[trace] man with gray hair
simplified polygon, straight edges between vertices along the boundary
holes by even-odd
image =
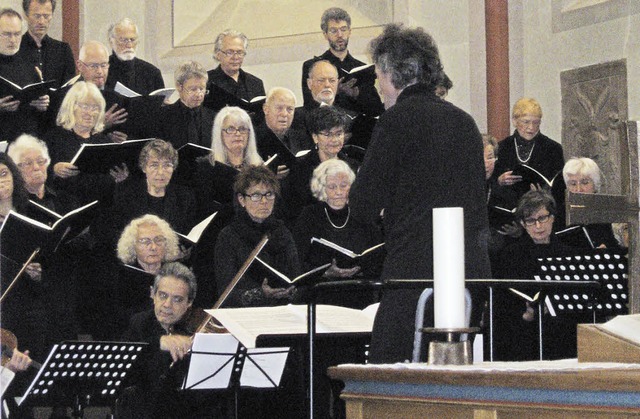
[[[351,19],[349,15],[344,9],[333,7],[324,11],[321,20],[321,29],[325,38],[329,44],[329,48],[326,52],[303,63],[302,74],[302,85],[303,97],[305,106],[314,100],[310,88],[307,83],[307,79],[311,78],[310,71],[312,66],[316,61],[325,60],[332,64],[338,69],[349,71],[357,67],[365,65],[365,63],[354,58],[348,51],[348,44],[351,33]],[[359,84],[355,78],[345,82],[342,77],[337,87],[336,104],[342,108],[364,114],[373,117],[380,115],[384,109],[373,81],[363,81]],[[343,71],[339,77],[345,76]]]
[[[387,26],[382,34],[371,41],[370,50],[387,111],[380,117],[356,180],[351,186],[349,201],[352,216],[368,224],[382,220],[387,253],[381,279],[416,278],[433,278],[433,249],[439,243],[433,243],[433,226],[432,209],[442,207],[462,207],[464,211],[464,234],[465,272],[467,278],[491,278],[487,247],[488,227],[485,190],[485,175],[482,138],[475,122],[469,114],[436,96],[435,90],[442,67],[436,42],[421,28],[410,29],[394,24]],[[412,357],[416,306],[421,290],[397,289],[384,293],[373,327],[370,356],[371,363],[401,362]],[[433,309],[426,308],[425,314],[432,324]],[[475,309],[483,306],[480,299],[473,303]],[[472,323],[480,318],[472,316]]]
[[[302,131],[295,130],[291,127],[294,119],[296,100],[294,93],[289,89],[282,87],[274,87],[269,92],[263,108],[265,117],[263,122],[256,127],[256,138],[259,155],[265,160],[278,153],[278,164],[285,165],[290,168],[295,160],[290,157],[303,150],[310,150],[313,146],[312,140]]]
[[[256,97],[265,95],[265,89],[262,80],[255,76],[244,71],[241,67],[247,52],[248,42],[248,38],[243,33],[233,30],[228,29],[218,35],[214,44],[214,53],[213,58],[219,62],[219,66],[212,70],[208,71],[209,82],[212,99],[215,99],[216,91],[219,88],[237,98],[249,101]],[[214,104],[207,100],[207,105],[217,112],[221,108],[220,104]],[[226,105],[237,105],[237,103],[226,103]]]
[[[127,389],[119,401],[122,417],[150,418],[155,417],[195,417],[194,412],[201,406],[192,406],[182,398],[189,396],[177,392],[171,380],[163,376],[168,373],[172,363],[184,358],[191,351],[192,339],[191,335],[186,329],[185,320],[191,309],[197,290],[197,283],[194,274],[183,264],[176,262],[164,264],[156,276],[150,291],[150,296],[153,302],[153,308],[131,316],[130,325],[121,340],[129,342],[145,342],[149,344],[149,351],[145,353],[142,374],[135,386]]]
[[[28,63],[32,66],[37,66],[41,72],[44,80],[56,80],[56,89],[75,75],[75,69],[73,53],[68,43],[53,39],[47,34],[56,8],[57,0],[23,0],[22,5],[28,28],[27,32],[23,36],[18,54]]]
[[[165,86],[160,70],[152,64],[136,57],[136,50],[139,40],[139,31],[137,26],[130,18],[125,18],[109,26],[108,32],[109,42],[113,51],[109,59],[110,66],[106,84],[107,87],[114,88],[117,81],[119,82],[132,90],[144,96],[156,90],[164,88]]]

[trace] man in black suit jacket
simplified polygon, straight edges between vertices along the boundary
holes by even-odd
[[[337,68],[327,60],[319,60],[312,63],[309,72],[309,77],[307,80],[307,86],[311,93],[312,100],[304,103],[304,106],[296,108],[293,125],[293,128],[304,131],[311,136],[307,128],[307,117],[316,109],[321,106],[334,106],[340,109],[349,117],[350,123],[348,127],[349,132],[348,144],[358,146],[364,148],[368,146],[376,119],[355,111],[340,106],[336,100],[338,92],[339,81]]]
[[[23,35],[20,49],[18,53],[31,67],[38,67],[44,80],[55,80],[57,89],[75,75],[75,67],[73,53],[68,43],[56,40],[47,35],[57,2],[57,0],[23,0],[23,8],[29,30]]]
[[[136,49],[139,39],[139,33],[137,25],[130,18],[125,18],[120,21],[111,25],[108,31],[109,41],[113,51],[109,59],[110,66],[106,84],[107,87],[113,89],[118,81],[122,84],[134,91],[142,95],[147,95],[156,90],[164,88],[165,86],[160,70],[154,65],[136,57]]]
[[[348,44],[351,31],[351,18],[345,10],[335,7],[326,10],[323,14],[321,20],[321,28],[325,38],[329,44],[329,48],[326,52],[303,63],[302,78],[303,101],[305,106],[314,100],[310,89],[306,81],[310,76],[309,72],[315,61],[326,60],[338,68],[348,71],[366,64],[354,58],[348,51]],[[363,82],[356,86],[357,80],[353,79],[344,82],[340,79],[335,100],[337,105],[344,109],[374,117],[378,116],[385,111],[373,81]]]

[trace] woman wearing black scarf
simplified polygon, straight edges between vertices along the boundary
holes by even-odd
[[[269,236],[269,240],[259,255],[260,259],[289,277],[295,277],[301,273],[298,255],[293,237],[282,221],[275,219],[273,213],[275,199],[281,192],[276,176],[264,166],[251,166],[239,173],[234,184],[236,215],[235,220],[221,231],[216,243],[215,252],[215,274],[218,292],[222,294],[253,250],[265,234]],[[240,307],[278,305],[290,303],[294,293],[293,287],[285,288],[276,288],[265,279],[254,275],[249,271],[240,281],[224,303],[223,307]]]

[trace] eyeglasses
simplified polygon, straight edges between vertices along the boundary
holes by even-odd
[[[223,54],[230,58],[235,56],[236,57],[242,57],[246,56],[246,51],[242,50],[232,51],[234,50],[229,50],[225,51],[219,51]]]
[[[341,131],[329,132],[319,132],[318,135],[328,138],[340,138],[344,137],[345,133],[344,131],[340,130]]]
[[[329,28],[327,31],[329,34],[334,35],[338,34],[338,32],[342,33],[346,33],[351,29],[347,26],[342,26],[344,27],[336,28]]]
[[[157,236],[152,239],[150,238],[143,238],[137,239],[137,243],[145,247],[150,247],[152,243],[153,243],[158,246],[163,246],[166,244],[167,240],[164,236]]]
[[[147,168],[152,171],[157,171],[161,168],[167,171],[173,171],[174,169],[174,164],[169,162],[163,163],[158,163],[154,162],[146,165]]]
[[[590,185],[594,183],[592,179],[590,178],[582,178],[584,179],[576,180],[572,180],[567,183],[567,186],[571,186],[574,187],[579,185],[586,186]]]
[[[39,21],[40,20],[50,21],[52,18],[52,14],[31,14],[33,15],[29,15],[29,17]]]
[[[239,127],[229,126],[231,127],[223,128],[222,131],[229,135],[233,135],[239,132],[242,136],[250,131],[250,129],[246,127]]]
[[[537,224],[538,223],[542,225],[548,222],[552,216],[551,214],[547,214],[536,218],[527,218],[523,220],[524,224],[529,227],[531,227]]]
[[[22,33],[20,32],[3,32],[1,33],[0,34],[0,38],[6,39],[15,38],[20,38],[22,37]]]
[[[39,158],[35,160],[26,160],[22,162],[17,164],[20,169],[29,169],[33,168],[33,166],[37,164],[40,167],[48,165],[49,161],[48,159],[44,158]]]
[[[209,89],[208,91],[205,87],[192,87],[185,89],[188,95],[193,96],[194,96],[198,94],[203,94],[205,95],[209,93]]]
[[[274,192],[270,191],[265,193],[260,193],[256,192],[251,194],[243,194],[243,196],[247,197],[253,202],[261,202],[263,197],[270,201],[274,200],[276,196]]]
[[[83,103],[76,103],[76,107],[82,111],[85,112],[95,113],[99,113],[101,109],[101,106],[97,105],[91,105]]]
[[[130,43],[131,44],[135,44],[138,42],[138,38],[136,37],[132,37],[128,38],[124,37],[118,37],[117,39],[118,43],[125,45]]]
[[[532,120],[526,119],[518,119],[517,121],[521,126],[525,126],[539,127],[541,124],[541,120],[539,119]]]
[[[110,64],[111,63],[106,62],[102,63],[86,63],[80,60],[79,60],[82,64],[94,71],[100,69],[105,70],[109,68]]]

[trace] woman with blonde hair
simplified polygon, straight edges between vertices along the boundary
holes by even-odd
[[[105,109],[106,103],[99,89],[92,83],[80,81],[75,83],[67,93],[63,101],[56,119],[57,127],[47,133],[44,139],[47,144],[50,154],[52,171],[55,176],[53,180],[55,185],[76,194],[84,202],[109,197],[112,193],[116,182],[120,182],[128,177],[128,170],[126,166],[113,168],[109,176],[103,175],[83,174],[70,162],[83,144],[88,143],[98,144],[111,142],[103,133],[105,121]]]
[[[493,176],[497,181],[498,185],[504,190],[504,196],[509,197],[508,208],[515,208],[519,198],[530,189],[529,184],[522,183],[522,177],[513,173],[514,168],[522,164],[532,167],[548,179],[551,179],[562,170],[564,163],[563,150],[561,145],[540,132],[540,128],[543,114],[540,104],[533,98],[523,97],[515,103],[512,113],[512,122],[515,128],[513,134],[501,141]],[[557,203],[562,206],[562,202]]]

